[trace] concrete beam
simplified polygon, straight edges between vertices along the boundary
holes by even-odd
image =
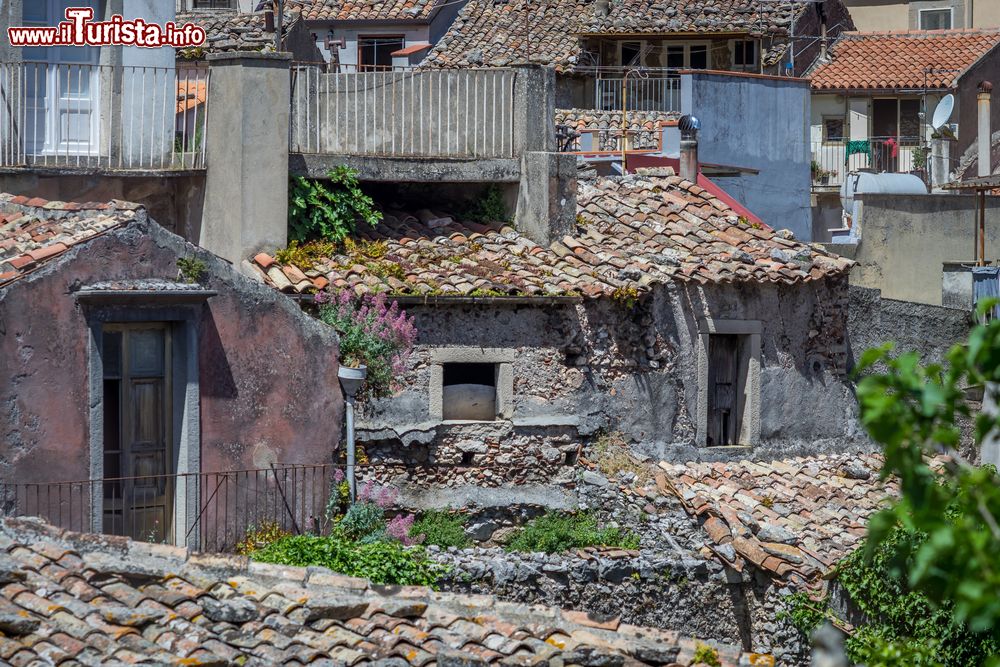
[[[289,170],[292,175],[322,179],[334,167],[345,165],[358,171],[360,181],[391,182],[499,182],[516,183],[520,180],[521,166],[519,159],[463,159],[312,154],[293,153],[289,157]]]
[[[235,52],[210,55],[209,112],[205,130],[208,168],[206,180],[206,191],[199,245],[235,264],[261,250],[272,250],[287,245],[288,169],[288,149],[290,94],[290,54]]]

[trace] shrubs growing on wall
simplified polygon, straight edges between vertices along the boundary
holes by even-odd
[[[321,292],[315,297],[319,307],[319,319],[335,328],[340,336],[340,348],[341,362],[349,366],[367,365],[367,378],[358,398],[377,398],[390,395],[396,384],[396,378],[405,371],[407,361],[416,338],[416,331],[412,319],[393,302],[389,305],[384,295],[366,295],[358,299],[351,291],[343,290],[336,294]]]
[[[617,547],[627,549],[637,549],[639,545],[639,537],[633,533],[616,527],[599,528],[596,518],[590,514],[580,514],[548,513],[529,522],[508,544],[508,548],[513,551],[555,553],[592,546]]]
[[[292,177],[289,188],[289,240],[303,242],[320,239],[335,242],[343,241],[354,230],[357,220],[374,227],[383,216],[375,207],[374,201],[361,190],[356,171],[345,166],[338,166],[328,172],[326,180]]]

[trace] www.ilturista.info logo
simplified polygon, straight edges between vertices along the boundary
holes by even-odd
[[[8,27],[7,31],[10,44],[16,47],[77,46],[133,46],[145,48],[157,48],[167,46],[175,48],[183,48],[199,46],[205,42],[206,32],[202,27],[189,23],[179,26],[172,22],[161,25],[147,22],[140,18],[126,20],[120,15],[113,15],[109,21],[93,22],[94,9],[89,7],[71,8],[65,10],[65,20],[54,27]]]

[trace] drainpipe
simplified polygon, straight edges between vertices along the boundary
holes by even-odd
[[[347,444],[347,454],[346,477],[349,485],[351,505],[356,501],[356,486],[355,463],[356,454],[354,420],[354,410],[356,395],[365,380],[367,370],[365,366],[354,368],[341,365],[338,370],[338,375],[345,397],[345,413]]]
[[[694,115],[685,115],[679,120],[678,127],[681,133],[680,148],[679,172],[680,177],[693,183],[697,183],[699,168],[697,136],[700,129],[700,122]]]
[[[978,105],[978,176],[982,177],[991,175],[991,100],[992,84],[986,80],[980,83],[977,99]]]

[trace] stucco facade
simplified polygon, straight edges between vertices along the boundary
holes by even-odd
[[[895,30],[915,30],[927,25],[928,17],[921,23],[921,13],[943,10],[949,10],[952,28],[975,28],[979,29],[1000,28],[1000,5],[992,0],[843,0],[847,7],[858,29],[866,31]]]
[[[0,288],[0,400],[4,438],[0,454],[0,479],[4,482],[51,482],[101,477],[103,462],[91,454],[103,439],[101,376],[93,377],[102,355],[99,332],[108,322],[164,322],[174,341],[174,406],[173,455],[178,473],[266,468],[273,463],[329,463],[338,444],[342,412],[341,392],[337,380],[337,340],[335,332],[306,316],[286,298],[240,275],[227,263],[191,245],[150,221],[140,220],[77,245],[46,265]],[[141,280],[177,281],[177,259],[193,257],[205,263],[204,299],[182,303],[168,293],[143,299],[114,295],[104,298],[88,297],[86,286]],[[201,462],[196,469],[181,470],[184,460]]]

